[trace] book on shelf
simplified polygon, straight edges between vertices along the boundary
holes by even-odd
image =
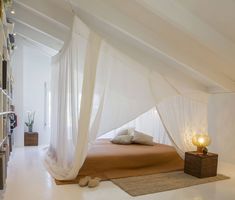
[[[7,172],[6,167],[6,158],[5,153],[4,151],[0,151],[0,189],[3,190],[5,185],[6,177],[6,170]]]

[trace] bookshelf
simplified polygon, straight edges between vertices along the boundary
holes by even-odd
[[[7,1],[0,0],[0,190],[3,190],[5,187],[5,183],[7,175],[7,165],[9,158],[12,145],[12,134],[10,130],[10,120],[9,115],[14,114],[11,108],[12,104],[13,86],[13,81],[12,70],[10,62],[12,52],[14,49],[14,36],[13,32],[14,24],[7,18],[5,10],[8,9],[10,2],[9,0]]]

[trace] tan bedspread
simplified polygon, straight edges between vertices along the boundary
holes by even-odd
[[[161,144],[156,144],[153,146],[149,146],[133,144],[129,145],[122,145],[112,144],[109,140],[105,139],[97,140],[90,150],[86,159],[76,179],[69,181],[56,181],[57,184],[62,184],[77,183],[80,178],[84,176],[99,177],[103,180],[125,177],[145,175],[166,172],[181,170],[183,169],[183,161],[176,152],[174,148],[170,146]]]

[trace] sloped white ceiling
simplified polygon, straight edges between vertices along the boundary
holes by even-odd
[[[235,1],[233,0],[177,0],[179,3],[195,15],[212,27],[218,32],[223,35],[234,43],[235,43]]]
[[[234,81],[235,77],[234,64],[231,59],[227,59],[217,53],[207,46],[197,40],[194,35],[181,29],[179,24],[169,22],[161,13],[152,12],[136,1],[130,0],[91,0],[93,1],[85,0],[71,0],[74,7],[78,7],[77,13],[85,20],[87,18],[81,15],[82,11],[84,11],[89,15],[93,16],[103,22],[110,27],[112,27],[119,31],[123,34],[133,39],[137,42],[161,55],[165,57],[165,60],[169,60],[174,61],[178,64],[180,64],[183,70],[192,72],[193,76],[198,76],[198,72],[204,79],[206,77],[213,82],[217,83],[226,90],[234,91],[235,87],[235,83]],[[109,30],[107,26],[105,30]]]
[[[39,43],[44,46],[53,49],[49,53],[53,52],[53,50],[59,51],[63,45],[66,40],[68,39],[73,19],[73,14],[68,3],[64,2],[66,6],[59,4],[60,0],[56,1],[50,0],[42,0],[38,1],[26,0],[15,0],[12,8],[16,11],[14,15],[8,11],[7,14],[15,23],[15,30],[18,35],[27,39],[34,42]],[[60,1],[63,2],[63,0]]]
[[[177,1],[173,0],[166,0],[168,1],[160,0],[157,1],[153,0],[139,0],[137,1],[146,8],[150,10],[154,13],[170,23],[175,27],[188,34],[193,37],[194,40],[196,40],[211,51],[218,57],[223,60],[227,62],[227,64],[222,64],[218,67],[220,72],[234,80],[235,75],[235,71],[233,70],[231,66],[234,66],[235,62],[235,56],[234,58],[235,50],[235,44],[230,40],[207,23],[199,17],[191,12],[187,9],[185,7],[186,4],[182,3],[182,4],[177,3]],[[207,6],[207,10],[210,11],[212,8]],[[220,11],[219,17],[223,18]],[[207,2],[205,1],[200,1],[200,0],[196,2]]]
[[[69,34],[69,29],[72,23],[72,10],[94,29],[101,34],[114,45],[131,56],[150,67],[157,68],[162,73],[167,76],[190,77],[192,83],[210,90],[214,92],[226,92],[235,91],[235,36],[234,16],[235,18],[234,5],[234,1],[230,0],[223,1],[219,0],[42,0],[38,1],[26,0],[15,0],[15,4],[16,16],[10,16],[14,19],[18,27],[16,30],[22,35],[51,48],[58,50],[63,44]]]

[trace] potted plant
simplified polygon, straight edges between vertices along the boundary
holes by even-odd
[[[33,112],[28,112],[28,121],[26,122],[25,123],[28,128],[28,132],[33,132],[33,128],[35,115],[35,111]]]

